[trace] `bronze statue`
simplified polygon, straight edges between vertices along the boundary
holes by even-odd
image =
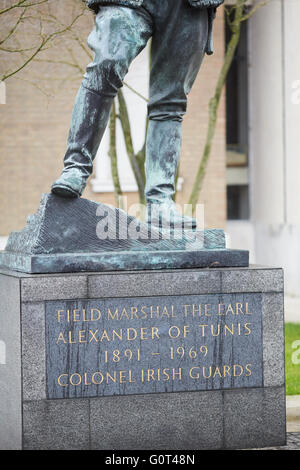
[[[88,65],[74,106],[66,154],[64,160],[64,169],[61,175],[52,185],[51,192],[64,197],[80,197],[92,172],[92,165],[109,119],[112,103],[133,59],[143,50],[148,41],[152,36],[151,59],[152,65],[150,77],[150,98],[148,108],[149,122],[146,147],[146,182],[145,195],[150,215],[148,221],[156,225],[159,216],[165,218],[172,219],[175,224],[183,224],[187,228],[195,228],[197,222],[194,218],[183,216],[174,210],[173,196],[175,191],[175,180],[180,155],[182,119],[186,111],[187,96],[195,80],[205,53],[212,54],[212,25],[216,9],[225,0],[89,0],[88,5],[96,12],[95,27],[88,39],[88,44],[94,53],[94,61]]]

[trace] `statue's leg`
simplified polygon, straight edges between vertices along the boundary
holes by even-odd
[[[169,11],[164,11],[166,16],[162,15],[155,17],[154,23],[155,33],[152,40],[152,67],[150,79],[149,123],[146,150],[146,183],[145,194],[152,223],[157,223],[157,210],[160,217],[165,218],[173,217],[175,224],[183,225],[187,228],[195,228],[196,220],[190,217],[182,217],[174,208],[173,198],[175,191],[175,183],[181,147],[181,135],[182,121],[187,105],[187,96],[193,84],[199,70],[204,54],[207,41],[208,27],[207,10],[199,11],[191,8],[184,2],[174,2],[167,0],[169,4]]]
[[[143,10],[117,6],[102,7],[95,20],[95,27],[88,39],[88,45],[94,52],[95,56],[93,61],[87,68],[74,105],[66,153],[64,159],[64,169],[61,175],[53,184],[51,190],[55,193],[65,197],[76,197],[81,195],[92,172],[93,162],[108,122],[110,112],[113,100],[117,93],[132,61],[145,46],[152,33],[151,17]]]

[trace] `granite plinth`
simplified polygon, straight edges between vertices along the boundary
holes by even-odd
[[[30,273],[93,272],[103,271],[156,269],[173,269],[207,267],[249,266],[249,252],[244,250],[226,250],[224,231],[215,229],[197,230],[181,230],[170,227],[157,228],[140,221],[121,210],[81,198],[75,199],[65,199],[54,195],[45,194],[42,198],[41,204],[36,214],[28,218],[26,227],[20,232],[11,232],[5,250],[0,253],[0,266],[13,270]]]
[[[285,444],[285,395],[283,297],[283,274],[281,269],[252,266],[248,268],[228,268],[97,273],[49,274],[34,275],[3,270],[0,275],[1,302],[0,306],[1,338],[6,347],[6,362],[1,364],[0,399],[1,422],[0,448],[47,449],[163,449],[168,450],[258,448]],[[114,395],[106,396],[100,386],[87,393],[91,380],[89,375],[84,388],[80,387],[78,371],[84,372],[89,363],[89,345],[85,343],[83,317],[77,322],[84,306],[97,307],[105,313],[104,300],[114,316],[116,334],[128,327],[139,331],[139,339],[130,342],[132,351],[139,346],[144,370],[150,370],[150,381],[140,388],[135,384],[123,383],[124,373]],[[217,335],[215,311],[216,305],[226,305],[226,320],[229,329],[238,328],[235,336],[228,330],[226,336],[207,337],[205,343],[209,353],[202,359],[214,364],[233,364],[246,365],[252,361],[252,376],[240,375],[240,367],[234,380],[216,378],[205,383],[205,389],[200,387],[190,388],[191,382],[181,383],[185,388],[163,391],[161,384],[151,370],[160,368],[158,362],[155,368],[149,353],[164,351],[160,369],[171,366],[164,363],[166,347],[186,346],[190,355],[185,366],[184,359],[173,358],[178,385],[178,368],[197,367],[201,365],[193,355],[197,346],[196,323],[213,325],[213,332]],[[163,316],[163,308],[159,317],[135,320],[135,315],[142,310],[133,310],[133,318],[118,317],[112,306],[119,305],[119,314],[131,299],[135,307],[164,305],[171,312],[170,304],[175,306],[174,317]],[[198,304],[194,312],[199,315],[199,299],[203,299],[206,306],[197,320],[188,306],[186,322],[181,324],[178,307],[184,296],[186,305]],[[72,373],[71,386],[62,398],[49,394],[49,379],[53,377],[57,387],[57,376],[62,375],[60,382],[64,388]],[[85,323],[98,340],[94,347],[99,348],[99,333],[112,333],[103,314],[101,329],[94,310],[93,324]],[[103,341],[99,351],[104,355],[98,364],[91,364],[99,371],[105,362],[104,349],[109,354],[121,349],[117,336],[113,350],[107,349],[108,341]],[[153,340],[140,337],[148,332],[147,327],[155,325],[160,339]],[[231,307],[239,305],[239,316],[227,306],[231,300]],[[172,329],[172,337],[165,341],[169,325]],[[55,357],[58,365],[62,358],[63,369],[56,370]],[[68,310],[76,316],[68,324]],[[134,394],[127,394],[131,386],[138,387]],[[132,372],[136,371],[137,360],[131,363]],[[73,335],[77,328],[78,332],[76,345]],[[114,380],[112,368],[106,370]],[[124,370],[124,363],[120,363],[120,371]],[[176,338],[178,330],[183,334]],[[66,353],[69,359],[65,364]]]

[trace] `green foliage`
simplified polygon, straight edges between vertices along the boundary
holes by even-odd
[[[286,391],[287,395],[295,395],[300,394],[300,363],[297,364],[295,360],[296,359],[300,360],[300,344],[296,345],[295,342],[300,340],[300,324],[287,323],[285,326],[285,358],[286,362],[285,366],[286,370]]]

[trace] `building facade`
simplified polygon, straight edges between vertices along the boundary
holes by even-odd
[[[300,31],[298,25],[300,14],[300,0],[273,0],[261,8],[243,25],[240,44],[221,101],[212,152],[199,202],[204,205],[206,227],[225,227],[230,247],[250,249],[252,263],[285,267],[286,292],[288,300],[296,310],[300,304],[300,270],[297,262],[300,249],[299,207],[300,199],[300,142],[299,138],[300,112],[300,57],[297,46],[300,42]],[[37,211],[41,194],[49,191],[50,186],[61,170],[73,102],[81,79],[79,75],[75,80],[60,80],[60,85],[49,97],[26,81],[15,78],[6,83],[6,105],[0,105],[1,146],[0,165],[2,179],[0,189],[0,236],[4,238],[13,230],[21,230],[25,224],[27,215]],[[205,59],[189,98],[188,111],[185,118],[177,200],[181,204],[187,203],[203,149],[208,121],[208,102],[213,94],[224,57],[225,44],[230,34],[226,28],[223,8],[219,8],[214,30],[215,54]],[[94,173],[83,196],[98,201],[115,204],[108,154],[108,136],[105,136],[94,166]],[[146,112],[146,102],[128,88],[124,87],[133,133],[135,150],[143,145]],[[135,183],[119,128],[118,137],[118,163],[123,191],[129,206],[139,201]],[[146,49],[133,63],[125,82],[147,99],[149,67],[149,55]],[[36,62],[31,65],[30,74],[41,77],[41,83],[52,84],[61,73],[61,66],[50,50],[44,59],[49,59],[48,64]],[[87,37],[92,23],[92,16],[87,12],[81,24],[82,37]],[[78,56],[83,66],[88,63],[78,47]]]
[[[273,0],[261,9],[247,22],[248,137],[248,170],[247,183],[249,187],[249,220],[228,220],[227,229],[231,236],[231,243],[235,246],[250,248],[253,261],[259,264],[283,267],[285,272],[286,308],[300,314],[300,270],[297,259],[300,253],[300,213],[299,209],[300,199],[300,141],[299,137],[300,115],[300,57],[297,49],[300,44],[300,32],[297,20],[300,14],[300,3],[296,0]]]
[[[63,79],[71,72],[65,65],[59,63],[70,58],[56,57],[57,49],[44,52],[42,56],[43,62],[39,61],[33,62],[27,70],[26,82],[17,77],[7,81],[6,88],[6,105],[0,106],[1,146],[1,172],[4,176],[0,190],[1,211],[0,218],[0,235],[5,236],[13,230],[23,229],[27,215],[33,213],[37,210],[42,193],[49,192],[51,184],[61,173],[72,108],[82,75],[78,74],[72,81]],[[180,204],[187,203],[203,149],[207,126],[208,102],[214,91],[218,71],[222,65],[224,52],[224,27],[223,12],[220,8],[215,27],[215,55],[205,57],[201,70],[190,94],[187,114],[184,120],[182,154],[180,165],[180,188],[177,199]],[[206,222],[207,226],[224,227],[226,216],[225,152],[225,99],[223,95],[221,103],[214,144],[200,201],[205,204]],[[94,172],[82,197],[105,203],[115,203],[107,151],[107,135],[99,150],[94,166]],[[136,151],[141,147],[143,142],[147,108],[146,102],[125,86],[123,90],[127,101]],[[149,68],[148,59],[149,55],[146,49],[133,63],[125,80],[131,87],[147,98]],[[128,206],[139,201],[136,188],[121,136],[119,131],[118,142],[119,170],[124,196],[128,197]],[[82,38],[86,41],[92,25],[93,14],[88,11],[80,24]],[[80,65],[84,68],[90,60],[86,56],[82,56]],[[39,77],[38,85],[41,91],[31,84],[32,78]],[[81,53],[80,48],[72,45],[74,57]],[[66,23],[69,12],[66,7],[64,13]],[[55,86],[58,78],[61,78],[59,87]],[[73,0],[65,0],[71,7]],[[48,96],[43,92],[43,88],[47,88]]]

